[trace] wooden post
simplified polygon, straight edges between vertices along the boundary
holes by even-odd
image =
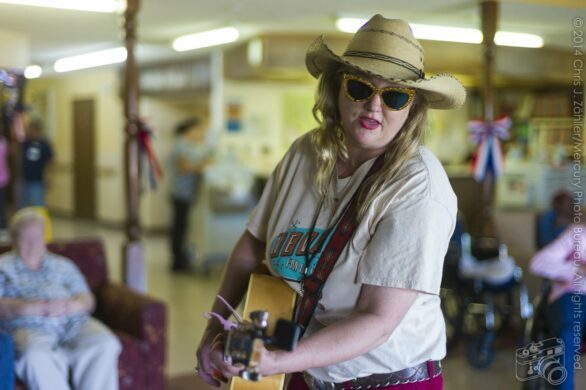
[[[483,40],[484,61],[483,74],[483,94],[484,100],[483,113],[484,121],[489,122],[494,120],[494,90],[493,77],[495,70],[495,50],[494,37],[496,33],[498,21],[498,2],[493,0],[481,2],[481,13]],[[489,171],[483,181],[483,220],[480,235],[492,237],[496,235],[496,231],[492,216],[492,207],[495,179],[493,173]]]
[[[138,120],[139,116],[138,107],[138,69],[135,56],[136,34],[136,19],[140,6],[140,0],[128,0],[126,10],[124,14],[125,43],[127,54],[125,73],[124,97],[126,124],[126,136],[124,149],[125,159],[125,187],[127,218],[125,225],[127,240],[123,247],[123,275],[124,281],[129,287],[142,292],[146,292],[146,270],[144,258],[144,250],[140,238],[139,209],[139,157]]]
[[[23,196],[22,152],[23,144],[24,139],[17,139],[14,128],[7,128],[4,135],[8,141],[10,139],[9,148],[9,155],[11,166],[12,194],[12,209],[14,213],[20,208]],[[21,116],[20,120],[23,120],[22,126],[27,126],[24,122],[24,100],[26,80],[23,74],[20,74],[18,81],[17,92],[18,96],[15,108],[19,111]],[[15,126],[13,117],[12,127]],[[26,128],[22,129],[26,133]]]

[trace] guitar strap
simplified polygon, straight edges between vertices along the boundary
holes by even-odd
[[[350,239],[357,226],[356,216],[358,205],[358,195],[366,180],[382,167],[384,159],[384,154],[378,157],[373,164],[347,205],[338,223],[334,228],[334,232],[330,240],[322,252],[314,270],[310,275],[306,275],[302,282],[302,294],[298,297],[295,308],[294,321],[300,328],[302,334],[304,333],[322,296],[322,291],[326,281],[337,261],[346,244]],[[308,242],[306,250],[311,247],[311,242]],[[309,263],[305,265],[309,268]]]

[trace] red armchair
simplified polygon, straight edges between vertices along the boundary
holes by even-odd
[[[166,319],[166,309],[163,303],[108,280],[106,258],[103,244],[100,239],[89,238],[85,239],[65,240],[55,241],[48,245],[50,251],[73,260],[84,275],[96,299],[96,309],[93,315],[107,325],[121,339],[122,351],[119,360],[119,386],[121,390],[140,389],[158,390],[165,388]],[[3,243],[0,247],[0,254],[12,249]]]

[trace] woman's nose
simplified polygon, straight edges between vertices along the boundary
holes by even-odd
[[[365,102],[365,105],[368,110],[372,112],[378,112],[382,110],[382,99],[380,95],[381,94],[373,94],[373,95],[370,99]]]

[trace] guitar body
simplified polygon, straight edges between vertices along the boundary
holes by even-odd
[[[249,282],[248,291],[244,307],[243,318],[249,318],[250,312],[258,310],[268,311],[270,314],[268,330],[268,334],[273,334],[276,321],[280,318],[288,319],[291,318],[295,303],[296,295],[295,291],[288,286],[285,282],[280,279],[270,275],[253,273]],[[282,390],[285,382],[285,375],[281,374],[263,378],[259,382],[247,381],[237,377],[232,378],[230,390]]]

